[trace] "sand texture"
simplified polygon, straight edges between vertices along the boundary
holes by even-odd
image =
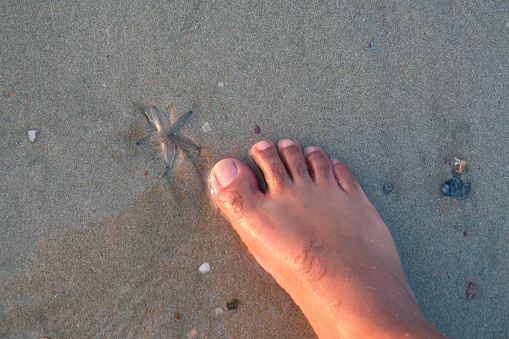
[[[222,157],[234,156],[252,165],[248,150],[256,140],[293,138],[305,146],[313,144],[349,164],[392,232],[412,289],[425,316],[451,338],[502,338],[509,333],[509,48],[509,1],[400,1],[318,1],[223,1],[139,2],[67,1],[55,2],[1,1],[0,10],[0,336],[16,338],[129,337],[187,338],[194,328],[198,338],[315,338],[314,332],[292,299],[259,267],[230,226],[211,203],[207,179],[211,167]],[[155,129],[144,116],[154,104],[173,119],[191,109],[195,113],[183,132],[203,148],[200,152],[178,150],[172,168],[165,173],[157,147],[138,147],[135,142]],[[451,162],[455,156],[468,162],[461,179],[471,181],[471,192],[464,201],[441,195],[440,186],[454,175]],[[476,298],[467,301],[465,291],[470,281],[479,286]],[[395,191],[384,195],[381,184],[392,182]],[[228,310],[225,304],[234,298],[240,300],[236,310]],[[212,271],[203,275],[197,268],[208,261]],[[28,130],[37,130],[35,142],[29,140]],[[208,122],[212,131],[205,133],[201,127]],[[255,124],[260,126],[261,134],[254,133]]]

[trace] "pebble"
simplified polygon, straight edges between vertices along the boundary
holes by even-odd
[[[223,309],[219,307],[215,308],[215,315],[217,316],[222,313],[223,313]]]
[[[188,338],[191,339],[193,339],[198,338],[198,334],[196,329],[194,327],[188,334]]]
[[[392,192],[394,190],[394,186],[393,184],[389,182],[385,182],[382,186],[382,189],[384,194],[388,194]]]
[[[37,130],[29,130],[28,132],[28,136],[31,142],[35,142]]]
[[[443,195],[448,196],[454,197],[460,200],[466,198],[470,191],[471,186],[470,182],[461,180],[455,177],[452,178],[443,183],[441,190]]]
[[[259,125],[255,125],[254,128],[254,133],[256,134],[260,134],[261,132],[261,127]]]
[[[240,303],[238,299],[234,298],[233,297],[226,305],[228,310],[236,310],[239,304]]]
[[[199,271],[204,274],[209,272],[211,268],[209,263],[207,262],[203,263],[199,268]]]

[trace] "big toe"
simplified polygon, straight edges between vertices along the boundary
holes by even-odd
[[[258,181],[253,171],[244,163],[234,158],[225,158],[216,163],[210,172],[209,179],[212,197],[218,207],[232,223],[236,227],[240,220],[250,217],[258,204],[260,203],[264,196],[259,187]]]

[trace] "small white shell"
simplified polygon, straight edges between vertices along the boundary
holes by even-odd
[[[207,273],[209,272],[211,268],[209,263],[207,262],[203,263],[199,268],[199,271],[203,274]]]
[[[207,122],[205,122],[202,127],[203,132],[206,133],[210,132],[211,130],[210,124]]]
[[[28,136],[31,142],[35,142],[37,130],[29,130],[28,132]]]

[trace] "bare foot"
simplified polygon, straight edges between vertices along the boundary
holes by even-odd
[[[263,174],[268,187],[266,192],[261,191],[255,175],[247,165],[234,158],[223,159],[215,165],[210,174],[210,183],[213,197],[220,210],[225,214],[260,265],[273,276],[299,306],[320,338],[351,337],[355,338],[444,337],[421,313],[404,274],[395,245],[387,227],[347,165],[335,159],[330,159],[323,150],[313,146],[307,147],[304,154],[299,144],[289,139],[280,141],[278,150],[273,143],[265,140],[259,142],[251,148],[251,155]]]

